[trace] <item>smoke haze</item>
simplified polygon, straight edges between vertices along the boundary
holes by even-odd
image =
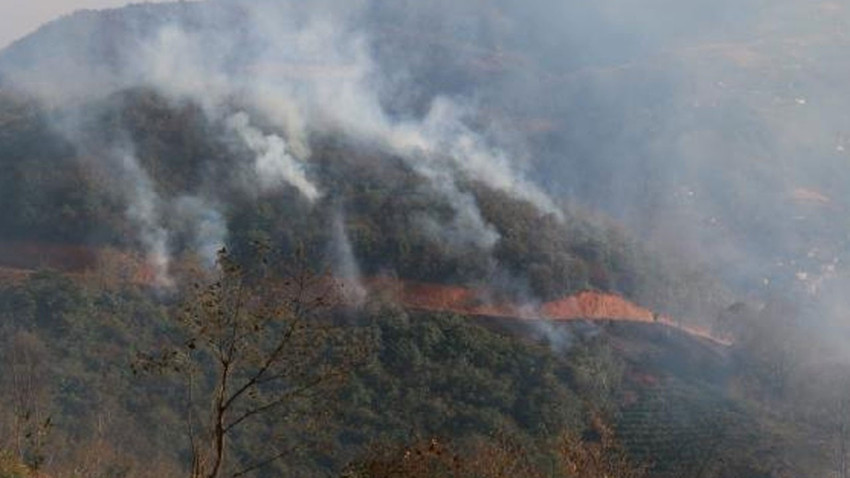
[[[542,211],[560,215],[558,204],[567,202],[602,211],[653,244],[660,253],[687,257],[719,275],[756,302],[789,292],[818,310],[846,310],[839,290],[849,277],[844,266],[849,231],[840,219],[848,206],[847,140],[850,118],[844,81],[850,71],[842,56],[848,12],[843,4],[826,2],[638,2],[623,0],[598,4],[536,0],[519,6],[506,2],[404,2],[388,5],[368,1],[311,3],[218,0],[129,7],[121,15],[82,13],[49,25],[5,51],[0,59],[3,80],[54,105],[78,102],[136,86],[149,87],[176,103],[188,100],[201,106],[209,121],[226,123],[233,149],[251,151],[251,164],[232,164],[234,182],[258,193],[291,186],[310,202],[326,193],[311,175],[311,137],[334,132],[394,151],[447,200],[456,213],[449,224],[417,217],[419,228],[456,248],[492,249],[499,235],[483,217],[474,198],[457,185],[471,179],[533,203]],[[169,233],[154,216],[168,199],[152,197],[141,175],[129,190],[130,216],[139,224],[141,240],[154,257],[167,256]],[[192,200],[212,218],[225,214],[227,198],[210,193]]]

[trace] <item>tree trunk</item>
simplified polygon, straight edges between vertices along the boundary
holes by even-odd
[[[229,363],[225,360],[222,364],[220,386],[217,394],[215,408],[215,423],[213,433],[213,465],[207,478],[219,478],[223,467],[225,451],[225,420],[227,408],[226,406],[227,386],[229,378]]]

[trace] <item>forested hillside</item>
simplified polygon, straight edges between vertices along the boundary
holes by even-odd
[[[207,0],[78,12],[57,20],[0,51],[0,478],[227,476],[678,478],[845,477],[848,473],[847,247],[846,128],[845,7],[831,2],[653,2],[445,1],[434,2]]]
[[[493,239],[465,237],[463,219],[438,189],[397,156],[341,135],[317,137],[312,147],[311,178],[329,192],[316,202],[305,201],[295,189],[257,195],[235,189],[214,192],[229,195],[224,217],[188,217],[200,205],[185,198],[212,194],[209,189],[226,182],[233,171],[225,168],[227,154],[248,157],[222,124],[210,123],[195,104],[174,104],[150,90],[129,90],[90,107],[99,113],[82,127],[91,151],[80,151],[47,125],[49,115],[72,115],[76,112],[48,111],[9,93],[1,105],[5,122],[2,159],[9,187],[4,189],[3,239],[12,242],[30,241],[66,245],[112,246],[131,250],[145,246],[134,241],[137,225],[125,214],[130,206],[108,171],[101,170],[96,160],[86,156],[103,154],[110,137],[129,135],[142,169],[149,175],[154,193],[179,203],[175,209],[162,211],[163,221],[175,230],[170,246],[176,254],[192,251],[210,253],[209,246],[197,248],[196,226],[231,231],[226,245],[239,252],[258,240],[286,256],[299,244],[308,246],[314,265],[321,268],[339,261],[340,227],[362,274],[373,276],[390,271],[405,279],[496,287],[497,292],[529,301],[553,299],[584,290],[614,291],[663,311],[683,311],[698,298],[678,288],[678,276],[689,274],[689,286],[723,290],[706,275],[702,286],[684,261],[661,260],[622,227],[575,207],[546,212],[468,177],[458,189],[476,203]],[[440,237],[439,229],[447,229],[450,237]],[[494,243],[480,248],[479,239]]]

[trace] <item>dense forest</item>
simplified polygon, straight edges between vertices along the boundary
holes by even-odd
[[[261,476],[295,476],[334,473],[361,473],[347,476],[503,476],[515,468],[527,476],[595,476],[569,470],[590,456],[600,458],[621,476],[693,476],[697,472],[713,476],[772,476],[779,471],[791,476],[804,461],[787,463],[785,456],[810,459],[802,437],[829,437],[831,433],[788,422],[773,411],[809,400],[797,385],[781,402],[756,402],[757,394],[774,388],[775,349],[753,357],[736,354],[756,353],[746,348],[732,354],[688,337],[645,326],[612,326],[602,331],[565,324],[558,326],[574,340],[567,351],[557,351],[506,325],[442,314],[408,312],[377,300],[355,315],[331,308],[333,328],[345,338],[339,346],[355,346],[359,354],[342,358],[299,352],[299,340],[286,349],[314,367],[345,372],[343,377],[321,384],[303,396],[294,396],[268,416],[233,434],[228,446],[230,470],[250,466],[284,450],[285,458],[263,467]],[[5,287],[2,294],[5,370],[3,432],[7,476],[16,476],[13,470],[40,469],[56,476],[176,476],[191,463],[191,444],[185,431],[192,418],[186,400],[190,374],[182,367],[151,367],[153,357],[167,357],[170,343],[181,353],[195,350],[189,339],[201,336],[178,320],[180,304],[168,304],[135,286],[104,290],[52,272],[40,272],[18,285]],[[206,397],[215,381],[209,355],[195,359],[208,367],[194,386],[199,397]],[[795,374],[785,374],[783,380],[805,380]],[[313,349],[317,337],[304,335]],[[406,461],[409,453],[417,453],[417,461]]]
[[[342,221],[352,252],[366,276],[391,271],[401,278],[463,284],[496,284],[504,294],[525,294],[527,300],[549,300],[587,289],[617,292],[663,311],[680,312],[702,301],[712,305],[712,294],[724,294],[719,282],[682,258],[670,257],[664,261],[613,221],[569,205],[552,212],[540,211],[535,205],[469,179],[459,186],[479,207],[483,218],[498,238],[489,250],[464,237],[440,238],[431,229],[457,229],[458,214],[437,189],[399,157],[340,135],[315,138],[311,174],[329,193],[314,203],[304,200],[295,189],[255,196],[238,190],[225,191],[230,197],[222,228],[233,231],[226,244],[237,253],[260,241],[285,255],[306,244],[315,267],[321,268],[333,261],[334,221]],[[91,108],[98,112],[91,124],[82,125],[90,151],[81,151],[50,129],[48,115],[73,115],[77,112],[47,111],[10,93],[3,96],[2,111],[7,139],[3,142],[4,182],[3,240],[87,244],[133,248],[133,223],[127,219],[127,199],[113,189],[114,181],[85,155],[105,154],[97,146],[116,136],[129,135],[143,169],[148,172],[158,194],[179,201],[181,196],[209,194],[207,190],[223,183],[230,172],[216,167],[238,139],[229,137],[224,125],[209,122],[197,106],[189,103],[175,105],[152,90],[124,91]],[[171,246],[178,253],[195,248],[192,226],[178,208],[163,219],[177,230]],[[697,295],[679,287],[686,274],[690,290],[703,287]]]

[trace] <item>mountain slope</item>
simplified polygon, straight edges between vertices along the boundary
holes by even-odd
[[[108,475],[173,476],[187,463],[185,391],[174,377],[130,376],[137,359],[172,342],[179,348],[196,345],[174,321],[197,282],[211,281],[223,253],[245,269],[287,277],[291,265],[328,272],[349,294],[330,317],[353,336],[368,336],[371,355],[318,411],[318,401],[296,404],[316,414],[292,427],[275,428],[273,417],[231,441],[234,463],[256,458],[275,440],[296,445],[318,444],[256,476],[333,475],[377,448],[452,441],[463,456],[506,435],[533,465],[548,469],[559,458],[552,441],[572,437],[592,449],[603,440],[598,424],[606,420],[629,457],[646,463],[650,476],[755,477],[820,476],[839,466],[847,429],[845,359],[847,226],[839,219],[847,206],[845,60],[845,7],[830,2],[648,2],[452,1],[422,2],[211,0],[134,6],[61,18],[0,53],[0,360],[0,399],[15,406],[0,412],[0,449],[12,449],[32,468],[44,463],[56,477],[85,465]],[[199,384],[213,383],[211,371],[201,366]]]

